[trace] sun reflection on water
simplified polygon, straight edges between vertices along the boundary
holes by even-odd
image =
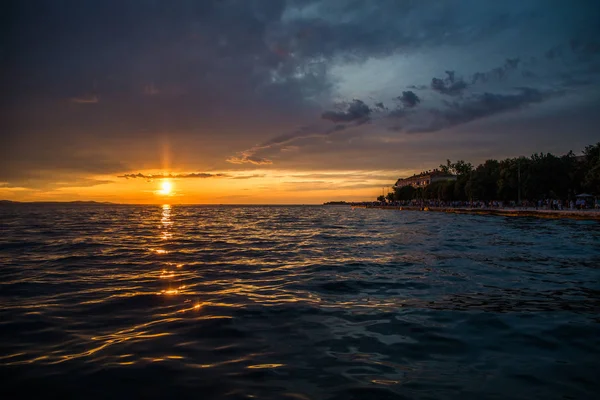
[[[186,285],[181,284],[181,281],[177,282],[177,278],[181,278],[181,272],[177,272],[174,268],[181,268],[183,264],[165,260],[163,262],[163,266],[158,275],[159,279],[167,285],[158,294],[171,297],[181,294],[186,289]],[[160,233],[159,239],[162,245],[165,246],[169,245],[169,241],[173,239],[174,223],[172,219],[172,207],[168,203],[161,206],[161,218],[159,227]],[[153,249],[152,251],[157,254],[166,255],[172,252],[163,248],[161,249]]]
[[[161,274],[160,275],[160,279],[168,279],[173,278],[175,277],[175,273],[172,271],[162,270]]]
[[[170,231],[170,229],[173,224],[171,220],[171,207],[169,204],[165,204],[162,206],[161,225],[161,240],[167,240],[172,239],[173,235]]]

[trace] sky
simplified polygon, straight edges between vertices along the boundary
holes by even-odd
[[[187,0],[161,1],[6,0],[0,4],[0,85],[0,199],[31,201],[97,200],[128,203],[305,204],[334,200],[371,200],[391,187],[398,178],[436,167],[447,159],[463,159],[474,163],[541,152],[563,154],[600,141],[600,8],[595,0]]]

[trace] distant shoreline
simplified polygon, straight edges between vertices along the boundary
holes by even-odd
[[[22,201],[4,200],[0,200],[0,205],[20,205],[24,204],[25,205],[29,204],[38,205],[52,205],[56,204],[69,205],[122,205],[119,203],[106,202],[92,201],[84,201],[80,200],[72,201]]]
[[[304,207],[311,206],[311,207],[324,206],[320,203],[275,203],[271,204],[267,203],[170,203],[166,202],[156,203],[121,203],[109,202],[87,201],[22,201],[0,200],[0,206],[40,205],[81,206],[121,206],[125,207],[132,206],[137,206],[160,207],[166,205],[177,207],[264,207]]]
[[[393,210],[412,211],[420,211],[439,212],[459,214],[480,215],[505,216],[514,217],[531,217],[549,219],[564,219],[591,220],[600,221],[600,211],[596,210],[544,210],[507,208],[503,209],[477,208],[461,208],[439,207],[425,207],[423,208],[411,206],[393,206],[371,205],[353,205],[352,208],[367,208]]]

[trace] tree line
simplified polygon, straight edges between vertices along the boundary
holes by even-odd
[[[384,196],[379,196],[378,201],[400,201],[416,199],[426,199],[446,201],[515,201],[549,199],[574,200],[576,195],[581,193],[600,194],[600,141],[598,144],[586,146],[581,157],[576,156],[572,151],[562,156],[556,156],[550,153],[536,153],[529,157],[508,158],[501,161],[490,159],[475,167],[470,163],[461,160],[454,162],[447,160],[445,164],[439,165],[439,171],[457,176],[456,181],[439,181],[422,188],[416,188],[409,186],[398,188]]]

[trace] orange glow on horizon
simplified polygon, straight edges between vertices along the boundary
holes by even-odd
[[[350,170],[346,171],[326,170],[277,170],[273,169],[233,170],[220,170],[216,172],[210,172],[196,178],[178,179],[179,175],[186,176],[198,170],[158,169],[124,171],[123,174],[142,174],[146,176],[124,179],[120,176],[108,175],[83,175],[62,179],[59,187],[41,188],[29,188],[13,187],[0,181],[0,199],[19,201],[96,201],[117,203],[170,205],[187,204],[321,204],[326,201],[364,201],[373,200],[382,193],[382,187],[390,188],[397,177],[410,176],[415,171],[377,170]],[[170,238],[171,231],[165,229],[162,239],[166,240]],[[162,177],[155,179],[144,178],[153,175]],[[68,185],[69,179],[73,179],[73,185]]]

